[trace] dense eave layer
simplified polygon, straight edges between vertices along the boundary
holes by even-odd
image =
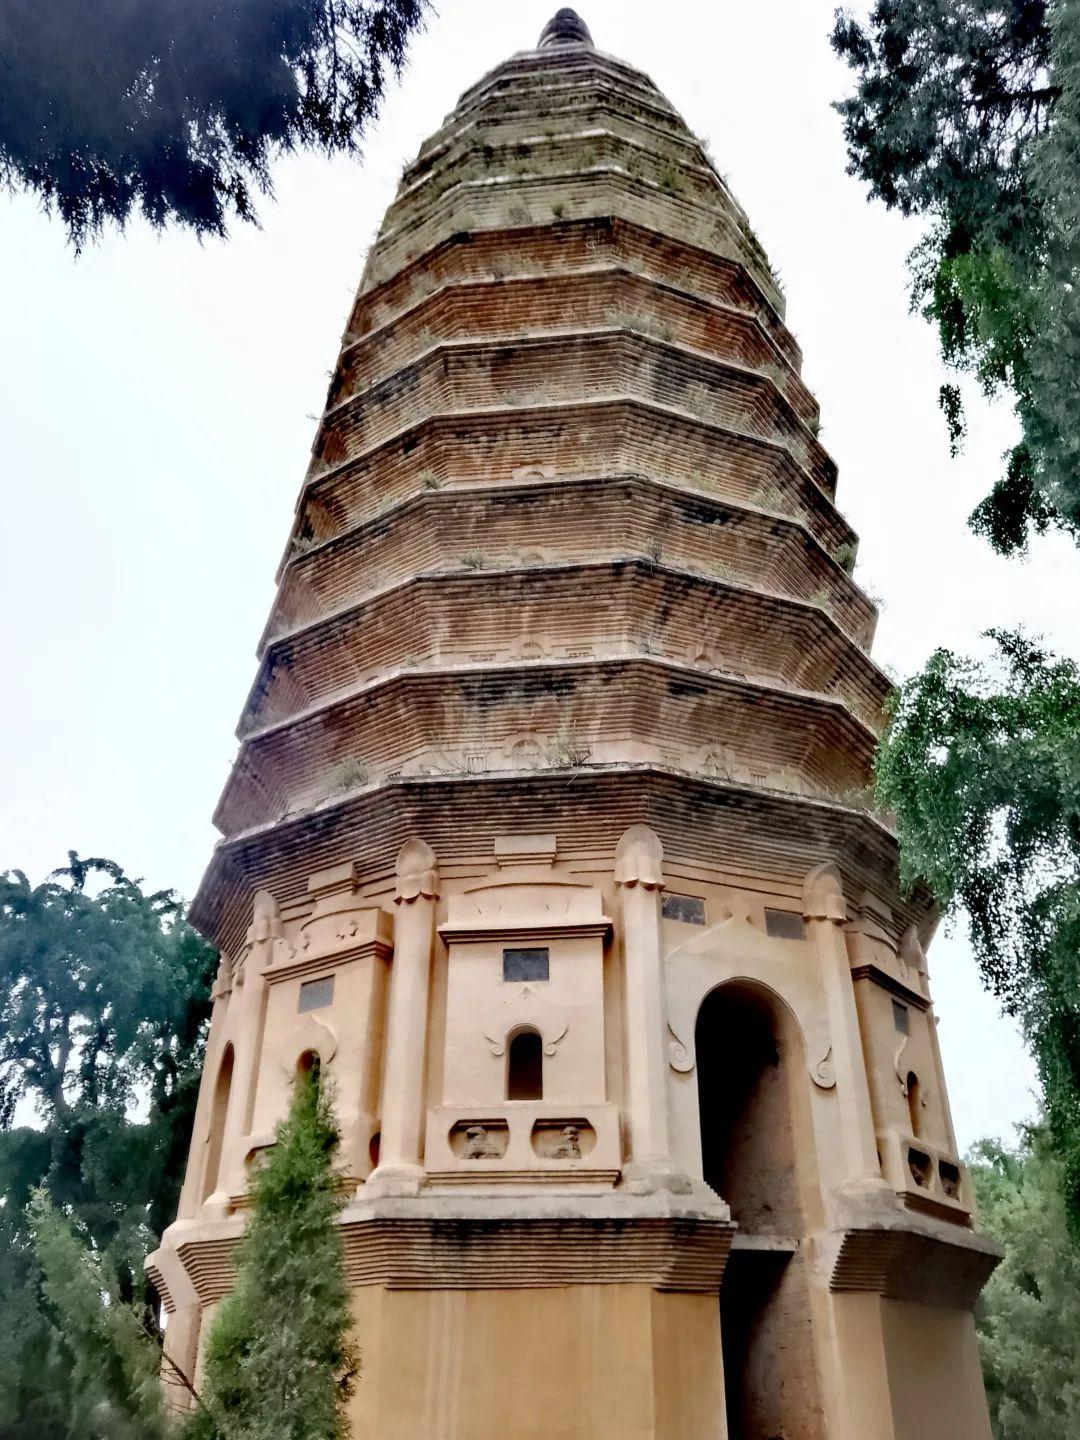
[[[647,77],[583,43],[555,43],[514,57],[472,88],[406,171],[369,258],[328,393],[240,729],[241,748],[215,817],[225,833],[192,911],[197,922],[228,950],[244,932],[252,890],[266,886],[284,901],[301,897],[309,873],[351,856],[370,879],[388,872],[398,844],[421,833],[448,866],[477,863],[502,829],[558,831],[560,855],[586,863],[608,857],[622,828],[641,820],[658,831],[673,864],[761,876],[794,890],[811,865],[834,856],[852,885],[879,893],[903,928],[925,910],[926,898],[897,895],[893,837],[861,806],[888,683],[868,657],[876,609],[851,578],[856,536],[833,504],[837,469],[818,439],[818,406],[801,378],[801,352],[783,321],[783,298],[747,219],[695,137]]]
[[[582,659],[408,671],[362,686],[345,697],[293,716],[245,741],[214,819],[227,836],[320,804],[362,771],[364,784],[401,774],[518,768],[522,754],[534,763],[554,763],[569,745],[601,763],[665,757],[682,768],[741,776],[779,788],[837,797],[859,788],[872,757],[874,736],[837,701],[771,684],[709,673],[687,674],[685,667],[646,657],[603,661]]]
[[[861,648],[856,648],[827,608],[814,600],[795,605],[786,591],[681,569],[666,561],[642,559],[521,564],[410,574],[398,583],[276,639],[266,650],[239,729],[240,738],[401,668],[445,664],[505,662],[525,658],[613,658],[630,653],[658,655],[693,667],[833,694],[869,725],[877,725],[891,684]]]
[[[711,492],[685,493],[639,478],[613,475],[589,479],[552,481],[537,479],[515,485],[443,488],[437,476],[420,480],[420,492],[353,527],[347,526],[323,541],[313,534],[300,541],[284,570],[264,638],[265,643],[326,617],[413,574],[594,560],[623,561],[638,557],[692,571],[713,580],[734,580],[825,606],[856,644],[868,645],[873,629],[875,610],[848,575],[802,525],[748,503],[721,502]]]
[[[286,820],[218,846],[192,909],[192,922],[235,954],[249,922],[252,891],[270,887],[282,904],[305,900],[308,875],[349,855],[372,888],[391,887],[395,854],[405,840],[422,832],[447,872],[484,874],[490,866],[493,834],[535,832],[540,816],[546,829],[558,835],[560,858],[572,867],[608,866],[617,839],[630,824],[646,823],[660,835],[672,875],[694,868],[769,881],[772,887],[798,896],[802,878],[825,854],[836,858],[848,894],[872,893],[892,909],[897,934],[925,919],[932,906],[927,893],[901,894],[896,879],[897,852],[894,835],[870,815],[837,802],[819,801],[716,778],[689,775],[654,764],[596,769],[528,769],[500,775],[459,775],[391,780],[368,792],[349,795],[315,813]]]

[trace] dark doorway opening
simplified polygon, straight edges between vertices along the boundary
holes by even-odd
[[[703,1172],[707,1183],[728,1203],[739,1229],[726,1270],[720,1297],[729,1440],[824,1440],[825,1433],[805,1268],[799,1249],[805,1230],[799,1172],[810,1152],[808,1102],[795,1103],[806,1074],[800,1035],[788,1009],[759,986],[733,983],[715,989],[703,1002],[695,1029]]]
[[[521,1030],[514,1036],[509,1046],[507,1068],[507,1099],[512,1100],[541,1100],[543,1096],[543,1056],[541,1036],[533,1029]]]

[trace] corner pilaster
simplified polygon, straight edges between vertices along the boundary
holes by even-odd
[[[666,1032],[666,1001],[663,968],[661,913],[663,851],[659,837],[645,825],[633,825],[624,832],[616,846],[614,877],[620,899],[621,932],[625,967],[625,1009],[627,1070],[626,1109],[629,1161],[623,1170],[626,1184],[635,1194],[665,1189],[684,1194],[691,1188],[688,1176],[674,1165],[671,1155],[667,1089]]]
[[[422,1147],[431,962],[438,893],[438,880],[435,854],[425,842],[415,837],[401,846],[396,863],[394,958],[392,962],[382,1092],[382,1115],[379,1164],[366,1183],[365,1190],[398,1195],[416,1194],[425,1181]]]
[[[840,874],[834,863],[826,862],[809,871],[803,883],[803,916],[816,949],[821,979],[826,995],[837,1101],[840,1109],[838,1137],[846,1182],[871,1184],[876,1188],[883,1186],[877,1155],[873,1118],[853,986],[843,928],[848,916]]]

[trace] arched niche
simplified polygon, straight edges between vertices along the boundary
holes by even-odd
[[[536,1028],[530,1026],[521,1028],[510,1037],[507,1049],[506,1076],[506,1098],[511,1101],[539,1101],[543,1099],[543,1066],[544,1046],[542,1037]]]
[[[234,1050],[231,1043],[226,1045],[218,1069],[214,1090],[203,1179],[202,1198],[204,1202],[218,1187],[225,1130],[234,1066]]]
[[[311,1077],[317,1085],[321,1081],[323,1060],[319,1050],[312,1048],[304,1050],[298,1057],[296,1065],[296,1076]]]

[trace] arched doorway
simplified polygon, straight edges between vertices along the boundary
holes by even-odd
[[[806,1231],[803,1197],[813,1162],[806,1072],[801,1036],[793,1015],[774,993],[750,982],[731,982],[709,992],[699,1011],[695,1034],[703,1173],[707,1184],[728,1202],[739,1230],[727,1267],[720,1296],[729,1440],[824,1440],[825,1433],[806,1275],[799,1248]]]

